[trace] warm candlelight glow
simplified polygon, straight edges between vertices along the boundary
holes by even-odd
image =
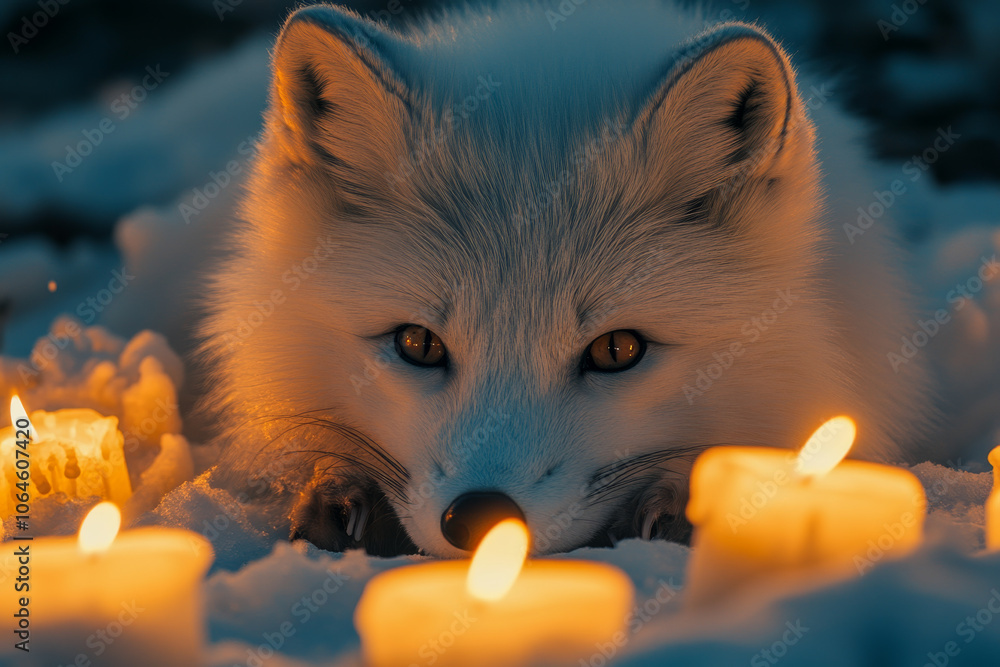
[[[635,600],[632,582],[624,572],[604,563],[562,559],[525,559],[529,550],[529,533],[523,521],[508,519],[497,524],[481,541],[471,562],[463,559],[437,561],[390,569],[370,579],[353,616],[362,644],[362,663],[367,667],[392,667],[432,663],[437,667],[509,667],[516,665],[574,666],[586,663],[601,646],[622,646],[628,635],[625,627]]]
[[[831,471],[845,458],[853,443],[856,435],[856,425],[851,418],[844,416],[838,416],[829,420],[819,427],[810,437],[800,451],[796,464],[796,470],[799,474],[814,478],[822,477]]]
[[[10,409],[11,423],[16,425],[19,419],[28,419],[27,413],[18,395],[15,395],[11,398]]]
[[[12,426],[0,430],[0,461],[11,473],[0,476],[0,519],[27,512],[17,510],[19,492],[26,492],[16,485],[26,482],[29,487],[26,491],[35,500],[62,493],[71,498],[87,498],[93,496],[122,505],[133,495],[124,453],[124,436],[118,428],[118,417],[104,416],[91,409],[63,409],[51,412],[36,409],[29,418],[19,398],[15,395],[11,400]],[[14,477],[14,471],[26,471],[30,460],[30,475]],[[30,440],[30,459],[26,457]],[[24,436],[25,431],[29,432],[30,438]]]
[[[472,596],[485,601],[496,601],[501,599],[508,593],[520,574],[528,553],[529,533],[524,523],[516,519],[507,519],[494,526],[482,540],[473,557],[468,571],[467,588]]]
[[[688,604],[696,607],[714,604],[757,586],[769,586],[772,579],[788,577],[805,582],[864,574],[884,557],[897,558],[908,554],[920,544],[927,503],[921,481],[905,469],[856,460],[843,460],[857,435],[854,421],[843,415],[825,422],[809,439],[798,454],[775,447],[713,447],[699,456],[692,469],[687,515],[694,527],[686,593]]]
[[[35,667],[97,665],[141,665],[145,667],[172,667],[202,664],[205,629],[202,599],[202,582],[214,556],[209,541],[197,533],[169,527],[140,527],[117,534],[121,515],[115,506],[103,502],[94,507],[83,522],[78,536],[37,536],[19,548],[22,556],[15,555],[15,548],[5,549],[6,558],[0,557],[0,567],[14,572],[30,558],[30,595],[0,595],[0,615],[8,619],[28,616],[28,612],[17,613],[30,606],[30,647],[28,633],[15,636],[10,645],[22,640],[31,653],[20,659],[6,659],[12,653],[0,651],[0,663]]]
[[[92,509],[82,523],[79,535],[79,548],[83,553],[88,554],[98,553],[107,551],[117,536],[121,522],[121,514],[117,506],[110,502],[101,502]]]

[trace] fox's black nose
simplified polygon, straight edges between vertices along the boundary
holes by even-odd
[[[453,545],[462,550],[472,551],[491,528],[504,519],[515,518],[525,521],[523,513],[517,504],[508,496],[498,491],[477,491],[466,493],[456,498],[442,515],[441,527],[444,537]]]

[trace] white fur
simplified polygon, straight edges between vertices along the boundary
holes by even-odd
[[[664,449],[727,444],[797,447],[825,418],[847,412],[860,424],[856,456],[896,462],[918,445],[928,412],[922,368],[914,361],[895,373],[885,359],[911,321],[885,218],[850,245],[841,228],[870,197],[859,127],[829,105],[807,114],[788,57],[761,28],[738,23],[712,27],[658,2],[590,0],[552,30],[544,5],[522,4],[442,15],[399,36],[347,12],[319,6],[298,11],[287,23],[275,51],[275,79],[265,138],[227,259],[212,283],[205,349],[217,379],[213,403],[227,448],[215,479],[243,489],[263,479],[279,525],[314,494],[351,483],[356,467],[332,468],[304,450],[368,457],[349,441],[307,423],[306,412],[350,426],[376,442],[408,471],[404,496],[382,487],[412,541],[428,554],[457,555],[439,532],[441,511],[462,491],[498,488],[518,501],[536,535],[536,551],[559,551],[581,545],[612,524],[642,525],[627,513],[677,514],[682,507],[691,455],[672,460],[639,476],[642,485],[594,504],[582,499],[595,471],[620,459]],[[578,363],[590,340],[615,329],[636,329],[654,341],[638,366],[621,374],[578,374]],[[450,371],[419,369],[397,358],[388,331],[404,323],[422,324],[441,336],[453,361]],[[739,341],[746,351],[702,395],[688,394],[702,371]],[[745,327],[789,290],[796,301],[750,344]],[[742,133],[723,124],[750,80],[757,82],[750,124]],[[233,334],[276,290],[281,302],[244,338]],[[298,75],[307,64],[330,106],[318,117],[311,115],[309,82]],[[302,262],[333,242],[334,254],[303,274]],[[478,91],[481,97],[468,113],[444,113]],[[691,202],[708,193],[692,220],[681,220]],[[482,81],[500,81],[486,96]],[[726,161],[741,146],[744,160]]]

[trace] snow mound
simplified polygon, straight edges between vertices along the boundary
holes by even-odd
[[[49,333],[37,341],[28,359],[0,357],[0,396],[6,406],[13,395],[18,395],[30,413],[41,410],[50,412],[66,408],[89,408],[103,415],[116,417],[123,437],[124,454],[133,493],[122,509],[127,522],[156,507],[166,493],[194,476],[195,467],[188,441],[181,435],[182,425],[176,394],[184,379],[184,365],[162,335],[149,331],[142,331],[130,340],[123,339],[98,326],[87,327],[71,316],[62,316],[54,322]],[[33,528],[40,534],[72,534],[95,499],[67,499],[62,493],[36,499],[33,505]],[[9,415],[3,410],[0,415],[0,426],[10,425]]]
[[[765,581],[708,610],[686,608],[683,592],[689,547],[662,541],[625,540],[612,549],[582,549],[555,557],[610,562],[627,573],[636,587],[636,601],[626,620],[625,638],[618,644],[599,645],[578,664],[643,666],[680,665],[798,665],[816,667],[870,664],[885,667],[945,664],[990,665],[1000,654],[1000,554],[983,553],[983,506],[992,487],[992,476],[924,462],[910,469],[926,488],[929,515],[927,542],[916,552],[897,560],[875,558],[863,575],[851,579],[802,581],[795,579]],[[335,555],[303,542],[276,542],[280,535],[259,528],[259,509],[209,485],[204,477],[176,488],[144,522],[183,526],[199,532],[211,541],[218,557],[205,587],[211,644],[205,656],[208,665],[360,666],[359,640],[353,625],[353,611],[367,582],[381,571],[422,562],[423,557],[372,558],[357,550]]]

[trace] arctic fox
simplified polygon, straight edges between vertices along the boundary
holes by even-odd
[[[713,24],[656,0],[591,0],[566,13],[555,3],[517,3],[440,14],[399,33],[335,6],[309,6],[290,15],[277,41],[265,131],[227,257],[210,285],[204,349],[216,379],[212,402],[224,448],[213,482],[249,493],[271,511],[274,526],[328,549],[364,548],[375,554],[418,552],[446,557],[464,554],[493,517],[520,515],[532,531],[534,553],[549,553],[636,537],[686,540],[687,477],[696,454],[715,444],[798,448],[819,424],[838,413],[854,416],[859,433],[853,456],[895,462],[911,457],[931,414],[920,357],[889,362],[913,320],[893,248],[888,214],[861,230],[855,210],[872,199],[859,127],[809,91],[779,43],[757,24]]]

